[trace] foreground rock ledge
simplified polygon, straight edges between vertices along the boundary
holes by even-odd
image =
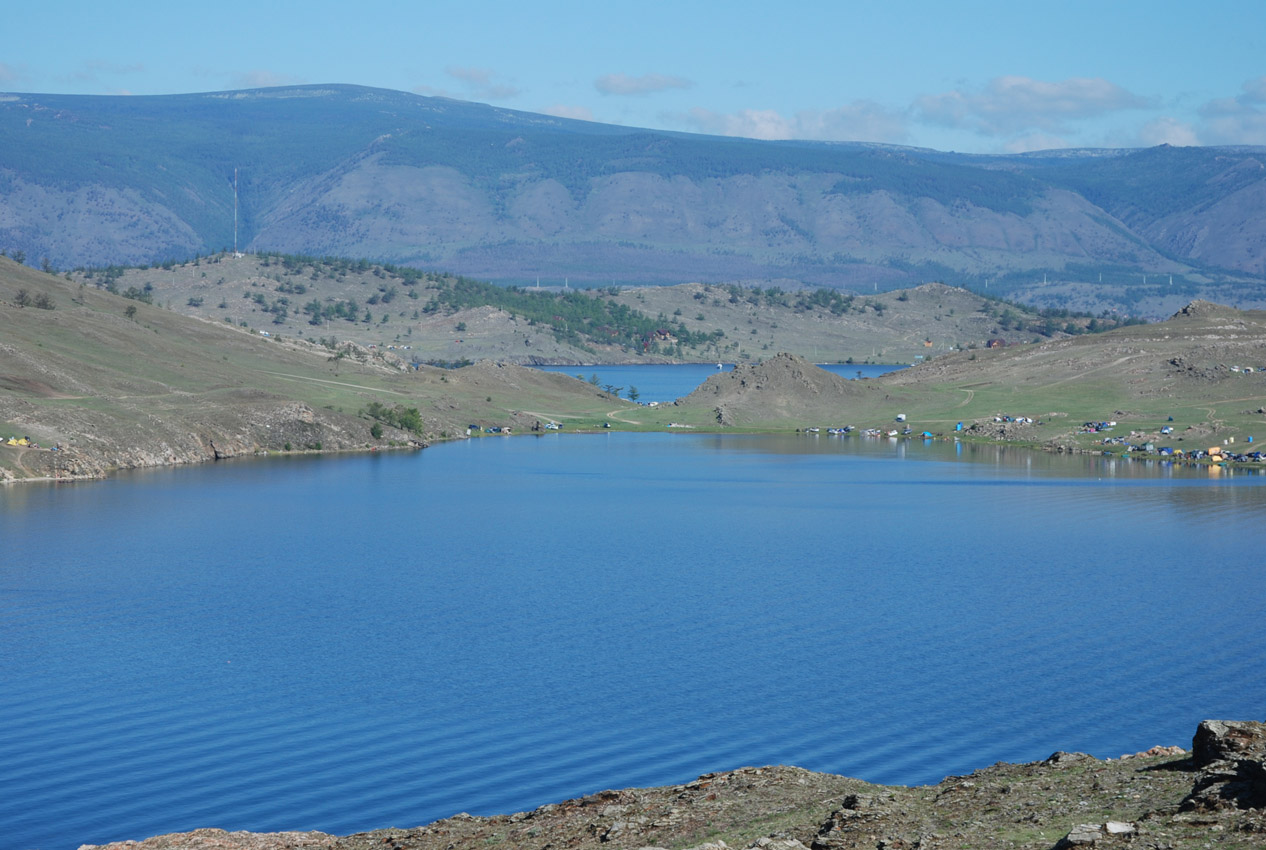
[[[690,783],[665,787],[606,791],[512,815],[478,817],[462,814],[413,829],[384,829],[342,837],[314,832],[248,833],[208,829],[104,846],[111,849],[286,850],[293,848],[338,848],[342,850],[479,850],[492,846],[520,848],[698,848],[702,850],[800,850],[1120,847],[1180,850],[1205,847],[1246,848],[1266,846],[1266,773],[1261,762],[1266,749],[1266,723],[1206,720],[1196,734],[1196,757],[1179,747],[1163,747],[1104,761],[1082,753],[1057,752],[1044,761],[1018,765],[1001,763],[927,787],[882,786],[792,767],[747,768],[705,775]]]

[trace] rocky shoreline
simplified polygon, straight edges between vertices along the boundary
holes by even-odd
[[[398,448],[424,448],[430,443],[410,433],[386,427],[382,439],[366,440],[367,427],[361,418],[337,414],[297,402],[261,404],[247,411],[218,410],[203,422],[163,421],[156,417],[125,438],[104,425],[95,429],[81,426],[73,443],[43,448],[0,446],[0,451],[13,453],[10,470],[0,466],[0,483],[100,480],[119,470],[194,465],[235,458],[376,451]]]
[[[85,845],[81,850],[292,850],[307,848],[338,850],[475,850],[495,846],[541,850],[565,848],[692,848],[702,850],[934,850],[953,848],[1139,848],[1172,850],[1266,847],[1266,722],[1213,720],[1200,723],[1190,750],[1166,746],[1105,761],[1082,753],[1057,752],[1043,761],[1026,764],[998,764],[930,786],[886,786],[790,767],[757,767],[703,775],[693,782],[657,788],[610,790],[516,814],[480,817],[463,814],[412,829],[382,829],[343,837],[314,832],[249,833],[207,829],[99,846]]]

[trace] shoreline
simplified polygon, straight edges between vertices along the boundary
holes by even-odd
[[[479,850],[496,845],[532,850],[617,848],[691,848],[695,850],[927,850],[964,847],[1045,850],[1089,846],[1139,846],[1186,850],[1211,846],[1246,848],[1257,846],[1266,827],[1266,790],[1255,777],[1266,774],[1266,723],[1208,720],[1199,724],[1190,747],[1159,745],[1145,751],[1102,760],[1084,753],[1057,751],[1041,762],[999,763],[922,786],[879,785],[853,778],[787,766],[746,767],[704,775],[682,784],[600,791],[514,813],[474,816],[463,812],[416,827],[390,827],[338,836],[319,831],[253,832],[208,828],[98,845],[81,845],[80,850],[288,850],[303,848],[339,850]]]
[[[1064,444],[1053,445],[1026,440],[1004,440],[981,435],[952,435],[940,434],[929,437],[910,435],[891,437],[886,435],[870,436],[859,433],[829,435],[827,439],[852,439],[917,443],[932,442],[961,443],[967,445],[1005,447],[1056,455],[1081,455],[1106,458],[1133,463],[1143,462],[1194,469],[1220,469],[1257,474],[1266,473],[1266,463],[1253,461],[1225,461],[1167,457],[1155,453],[1117,452]],[[79,475],[0,477],[0,487],[29,483],[80,483],[107,480],[121,472],[201,466],[225,461],[293,457],[319,458],[325,456],[423,450],[432,446],[494,436],[511,437],[544,436],[529,430],[506,434],[467,436],[431,437],[416,445],[374,446],[354,448],[267,450],[224,457],[210,456],[197,460],[177,460],[154,464],[134,465],[104,464],[102,473]],[[646,433],[687,434],[712,436],[739,433],[752,436],[820,436],[802,429],[748,429],[669,426],[664,428],[640,429],[613,427],[608,429],[590,428],[561,432],[560,436],[576,434]],[[37,449],[41,452],[53,451],[49,449]]]
[[[222,457],[212,456],[196,460],[179,460],[153,464],[129,465],[106,464],[100,474],[46,476],[0,477],[0,487],[28,483],[81,483],[107,480],[122,472],[170,469],[180,467],[201,467],[227,461],[290,457],[316,457],[351,454],[371,454],[380,452],[421,451],[438,442],[450,442],[460,438],[437,439],[433,441],[426,441],[419,445],[374,446],[362,448],[300,449],[288,451],[280,450],[263,450],[252,453]]]

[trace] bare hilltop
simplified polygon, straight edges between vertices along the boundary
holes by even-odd
[[[1056,338],[1107,329],[1128,321],[1119,314],[1092,315],[1053,308],[1037,309],[934,282],[894,291],[865,294],[784,284],[761,287],[694,282],[668,286],[573,288],[557,285],[504,287],[449,274],[363,260],[271,254],[216,255],[138,267],[87,268],[68,272],[70,280],[189,315],[273,335],[317,341],[332,339],[392,350],[412,363],[449,364],[488,359],[529,365],[670,362],[750,362],[788,351],[816,362],[909,363],[959,348],[984,347],[992,338],[1013,341]]]

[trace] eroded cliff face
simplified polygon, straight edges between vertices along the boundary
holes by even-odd
[[[11,399],[0,414],[20,431],[29,424],[30,430],[45,431],[54,427],[61,433],[76,435],[56,444],[33,447],[0,446],[7,468],[0,466],[0,482],[25,479],[100,479],[114,470],[190,464],[279,452],[363,450],[392,444],[422,447],[426,441],[409,433],[386,427],[382,439],[372,438],[367,420],[313,407],[301,402],[272,400],[260,392],[253,400],[240,397],[254,391],[235,391],[232,403],[202,405],[192,415],[183,409],[178,417],[165,415],[158,403],[148,410],[136,409],[126,419],[81,407],[67,408],[55,423],[49,421],[48,409],[31,410],[28,424],[21,399]]]
[[[281,850],[324,847],[336,850],[473,850],[496,846],[541,850],[561,848],[668,848],[776,850],[928,850],[936,848],[1157,848],[1260,847],[1266,844],[1262,759],[1266,746],[1266,724],[1206,721],[1197,734],[1192,754],[1174,745],[1103,761],[1081,753],[1058,752],[1044,761],[1018,765],[1002,763],[926,787],[885,786],[789,767],[750,768],[703,775],[693,782],[657,788],[610,790],[517,814],[479,817],[462,814],[413,829],[385,829],[342,837],[317,832],[264,834],[207,829],[103,846],[103,850]]]
[[[404,259],[424,245],[429,262],[480,278],[522,277],[525,263],[564,267],[591,264],[590,278],[618,272],[656,283],[753,278],[801,277],[815,285],[841,279],[856,287],[875,281],[915,282],[919,276],[891,263],[892,258],[928,257],[954,270],[988,274],[1000,267],[1031,268],[1108,261],[1176,271],[1182,267],[1152,249],[1079,194],[1048,186],[1022,215],[961,199],[952,202],[880,187],[870,192],[837,192],[841,173],[785,173],[780,171],[694,178],[623,169],[596,177],[574,191],[553,179],[524,174],[504,176],[495,188],[451,166],[432,163],[405,164],[384,152],[371,152],[295,184],[280,203],[262,214],[250,250],[288,249],[317,255],[376,256]]]

